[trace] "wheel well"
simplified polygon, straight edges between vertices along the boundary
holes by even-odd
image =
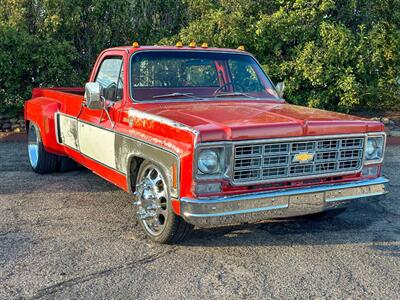
[[[132,157],[130,160],[129,167],[129,171],[128,169],[129,175],[129,182],[131,191],[134,192],[136,189],[136,185],[137,177],[140,166],[144,161],[144,159],[140,157]]]

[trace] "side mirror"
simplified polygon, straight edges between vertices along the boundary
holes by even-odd
[[[282,98],[284,94],[285,86],[284,82],[280,82],[276,84],[276,91],[277,89],[278,96]]]
[[[85,91],[84,98],[86,103],[86,107],[93,110],[101,110],[104,108],[104,104],[102,98],[102,88],[99,82],[89,82],[85,84]]]

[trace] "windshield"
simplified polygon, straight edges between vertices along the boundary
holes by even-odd
[[[279,99],[270,81],[256,61],[249,55],[232,53],[185,51],[149,51],[136,54],[131,59],[131,87],[132,95],[135,100],[152,100],[157,101],[166,99],[170,100],[193,99],[223,99],[227,96],[231,99],[270,99],[275,100]]]

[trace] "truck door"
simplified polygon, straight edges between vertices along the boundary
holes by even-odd
[[[122,55],[116,55],[111,53],[100,58],[98,68],[93,81],[99,82],[103,89],[103,96],[108,107],[109,117],[105,111],[97,110],[91,110],[86,107],[83,108],[78,120],[78,135],[80,152],[86,157],[84,158],[96,163],[115,169],[115,137],[114,126],[119,120],[119,112],[122,104],[123,90],[123,69],[124,59]]]

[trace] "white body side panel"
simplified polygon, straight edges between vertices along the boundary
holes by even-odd
[[[115,159],[115,149],[114,145],[115,141],[115,133],[110,131],[86,124],[86,123],[79,122],[78,131],[78,135],[80,143],[80,149],[81,153],[105,165],[115,169],[116,168]]]
[[[69,147],[74,149],[79,150],[79,143],[77,137],[78,128],[78,123],[76,119],[63,115],[59,115],[59,131],[62,142],[64,144]]]

